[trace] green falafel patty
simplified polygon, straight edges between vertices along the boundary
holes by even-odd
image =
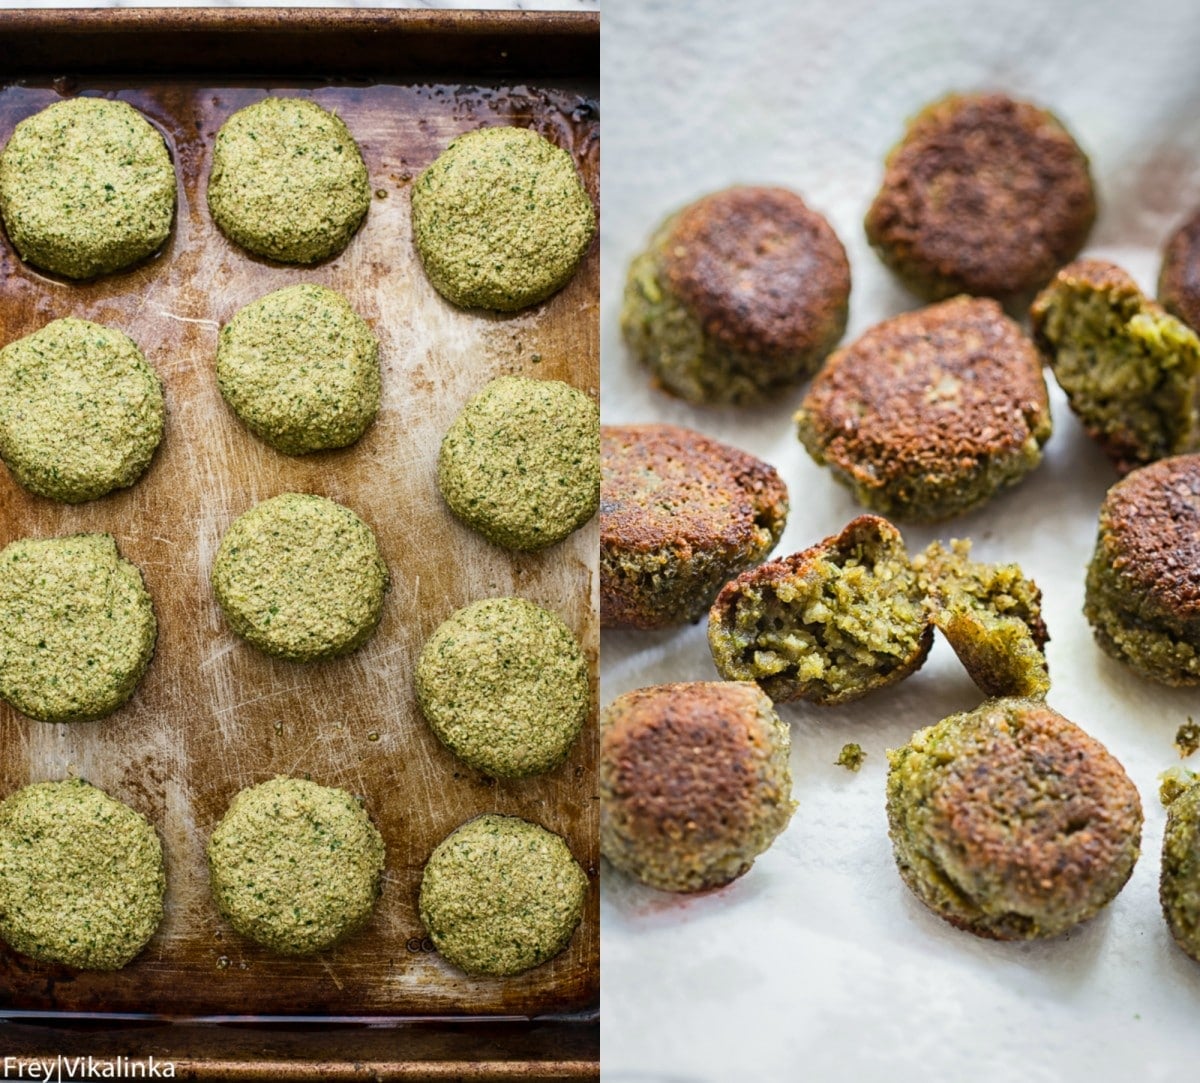
[[[232,629],[258,649],[276,657],[302,662],[345,655],[366,643],[379,623],[389,576],[372,529],[349,509],[322,496],[286,493],[259,504],[235,520],[222,539],[213,564],[212,579],[214,593]]]
[[[304,98],[267,98],[233,113],[216,133],[206,200],[215,222],[227,237],[251,253],[286,263],[310,264],[334,256],[345,248],[365,218],[370,202],[368,173],[357,144],[343,121],[335,114]]]
[[[904,882],[932,912],[954,925],[985,938],[1011,940],[1055,937],[1095,914],[1117,894],[1128,879],[1139,855],[1142,813],[1138,792],[1116,759],[1101,744],[1039,700],[991,699],[973,711],[953,715],[915,734],[906,747],[888,752],[887,812],[896,861]]]
[[[615,867],[662,891],[695,892],[723,885],[744,874],[788,824],[795,808],[789,762],[790,731],[777,715],[769,698],[753,682],[695,682],[643,688],[620,695],[602,713],[600,754],[601,852]]]
[[[546,962],[564,950],[581,919],[588,885],[587,877],[560,836],[536,824],[514,817],[486,813],[460,826],[436,847],[423,872],[419,900],[420,918],[439,953],[468,974],[499,977],[518,974]]]
[[[0,803],[0,936],[15,950],[34,959],[89,970],[116,970],[126,965],[141,952],[162,921],[165,878],[162,849],[157,833],[143,815],[81,779],[31,784]]]
[[[60,101],[19,123],[0,156],[0,214],[11,241],[23,260],[67,278],[84,279],[122,269],[143,259],[161,247],[170,232],[175,210],[176,177],[163,137],[137,110],[122,101],[81,97]]]
[[[590,245],[596,228],[595,212],[576,171],[571,155],[531,130],[512,127],[492,127],[460,135],[415,181],[412,191],[412,221],[415,244],[431,284],[447,299],[457,306],[511,312],[535,304],[556,292],[572,277]]]
[[[120,331],[80,319],[64,317],[0,350],[0,456],[23,487],[35,494],[70,503],[89,501],[136,482],[147,468],[163,435],[164,403],[160,380],[135,343]]]
[[[1178,786],[1169,793],[1167,820],[1164,831],[1160,880],[1160,901],[1164,916],[1175,942],[1191,958],[1200,962],[1200,782],[1193,779],[1190,784]]]
[[[518,778],[547,772],[562,763],[586,720],[590,701],[587,664],[579,644],[557,615],[521,598],[494,598],[477,602],[460,609],[438,627],[423,648],[416,671],[416,694],[423,714],[441,743],[468,765],[493,777]]]
[[[595,402],[584,393],[559,381],[512,376],[494,379],[468,402],[446,433],[441,445],[438,464],[438,485],[447,504],[458,518],[496,545],[514,550],[539,550],[564,539],[595,516],[600,500],[599,411]]]
[[[382,838],[358,801],[345,791],[309,781],[281,776],[239,792],[210,838],[206,852],[214,901],[221,914],[240,934],[280,955],[303,956],[327,949],[367,924],[380,893],[385,854]]]
[[[709,614],[708,639],[716,670],[728,681],[754,680],[776,703],[800,698],[824,705],[844,703],[905,678],[922,666],[932,643],[932,630],[924,609],[924,595],[896,527],[883,518],[865,515],[852,520],[842,531],[799,553],[773,560],[741,574],[721,590]]]
[[[1200,339],[1189,327],[1144,296],[1131,277],[1114,264],[1086,258],[1065,266],[1036,298],[1031,310],[1034,336],[1077,417],[1121,474],[1148,462],[1200,448]]]
[[[112,713],[131,697],[154,652],[158,624],[139,568],[120,556],[115,539],[109,534],[83,534],[58,538],[17,540],[0,551],[0,696],[24,715],[45,722],[91,721]]]
[[[216,367],[219,388],[227,403],[250,430],[277,450],[293,455],[347,446],[358,439],[375,418],[380,405],[381,389],[378,342],[370,328],[341,294],[316,284],[303,284],[276,291],[240,309],[220,331]]]

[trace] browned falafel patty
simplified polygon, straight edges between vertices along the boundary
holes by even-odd
[[[790,735],[766,696],[751,682],[694,682],[644,688],[619,696],[602,714],[600,775],[602,852],[613,865],[652,886],[669,891],[696,891],[723,885],[742,875],[787,825],[794,809],[789,762]]]
[[[1138,792],[1116,759],[1100,743],[1039,700],[991,699],[973,711],[954,715],[916,733],[905,748],[889,751],[887,806],[890,833],[901,877],[918,898],[939,916],[958,927],[989,939],[1012,940],[1054,937],[1095,914],[1116,895],[1128,879],[1139,855],[1142,813]]]
[[[656,628],[701,619],[723,583],[762,560],[778,541],[785,525],[788,506],[786,487],[775,468],[747,453],[684,427],[661,425],[604,426],[601,430],[601,622],[606,627]]]
[[[1096,202],[1086,157],[1058,119],[1045,110],[997,93],[949,96],[925,108],[910,121],[903,139],[887,157],[883,183],[865,219],[867,237],[881,257],[913,290],[931,301],[963,292],[1008,299],[1039,288],[1082,248],[1096,215]]]
[[[787,188],[735,187],[704,196],[667,219],[654,234],[647,250],[630,265],[621,324],[632,353],[650,369],[664,390],[695,403],[740,404],[758,402],[808,377],[843,334],[848,313],[850,270],[844,249],[828,222]]]
[[[830,358],[808,392],[796,417],[800,439],[817,463],[830,466],[836,478],[851,488],[859,502],[883,514],[918,521],[934,521],[954,516],[982,503],[1038,465],[1052,427],[1041,358],[1033,344],[994,300],[960,297],[885,320]]]
[[[1158,284],[1158,299],[1167,310],[1194,329],[1200,328],[1200,208],[1170,236],[1165,246]]]

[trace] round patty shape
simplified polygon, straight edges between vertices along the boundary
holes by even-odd
[[[769,698],[752,682],[694,682],[643,688],[620,696],[602,713],[600,775],[601,851],[615,867],[656,888],[667,891],[694,892],[724,885],[744,874],[788,824],[795,807],[789,763],[790,732],[778,717]]]
[[[571,279],[589,247],[596,229],[595,212],[568,153],[529,129],[493,126],[459,136],[417,179],[412,188],[412,224],[415,244],[430,282],[441,295],[457,306],[509,312],[528,307],[552,295]]]
[[[153,826],[140,813],[80,779],[29,785],[0,803],[0,936],[15,950],[34,959],[89,970],[116,971],[137,957],[162,921],[165,874],[161,844]]]
[[[325,950],[366,924],[380,894],[385,855],[383,840],[358,801],[347,792],[302,779],[279,777],[239,792],[210,838],[206,851],[213,897],[220,913],[238,933],[280,955],[303,956]]]
[[[665,220],[629,269],[621,320],[625,340],[635,358],[648,367],[663,390],[694,403],[745,405],[766,401],[810,376],[844,333],[848,312],[850,270],[844,249],[828,222],[794,193],[783,188],[735,187],[705,196]]]
[[[447,504],[458,518],[496,545],[515,550],[538,550],[560,541],[591,520],[599,506],[599,407],[586,394],[562,382],[513,376],[494,379],[468,402],[442,439],[438,464],[438,485]]]
[[[23,260],[70,279],[84,279],[126,268],[160,249],[169,234],[175,212],[176,184],[174,169],[162,136],[136,109],[121,101],[82,97],[59,101],[18,124],[0,156],[0,214],[11,241]]]
[[[299,98],[267,98],[235,112],[217,131],[206,198],[214,221],[226,236],[251,253],[285,263],[311,264],[342,252],[361,224],[371,203],[367,170],[355,140],[340,118],[310,100]]]
[[[120,331],[80,319],[64,317],[0,350],[0,455],[21,485],[35,494],[71,503],[91,500],[136,482],[146,470],[163,435],[164,403],[160,380],[135,343]]]
[[[215,595],[232,629],[258,649],[276,657],[302,662],[345,655],[366,643],[379,623],[389,576],[372,529],[349,509],[322,496],[286,493],[259,504],[235,520],[222,539],[213,565],[212,580]]]
[[[557,956],[567,945],[581,918],[588,885],[586,876],[561,837],[536,824],[514,817],[486,813],[460,826],[436,847],[422,875],[419,902],[421,920],[439,953],[468,974],[500,977],[522,973]]]
[[[601,623],[607,627],[658,628],[698,620],[706,613],[721,586],[742,571],[761,562],[778,541],[785,527],[788,508],[787,488],[774,467],[745,452],[688,429],[670,425],[637,425],[601,428]]]
[[[1095,914],[1115,896],[1129,878],[1139,854],[1142,813],[1138,792],[1116,759],[1100,743],[1040,701],[1010,698],[989,700],[974,711],[953,715],[915,734],[907,746],[889,752],[887,795],[889,830],[902,879],[924,904],[949,923],[987,939],[1014,940],[1055,937]]]
[[[865,217],[868,240],[913,291],[932,301],[962,292],[1006,299],[1018,297],[1044,285],[1061,265],[1075,256],[1085,243],[1097,210],[1087,157],[1052,113],[998,93],[949,96],[925,108],[909,124],[904,137],[888,156],[882,186]]]
[[[880,517],[865,515],[852,520],[842,531],[797,554],[773,560],[742,573],[721,590],[709,614],[708,639],[715,667],[726,681],[755,681],[777,703],[801,698],[822,705],[844,703],[901,680],[921,667],[932,644],[933,633],[924,606],[925,594],[895,526]]]
[[[218,384],[226,401],[248,429],[276,449],[292,456],[347,446],[358,439],[374,419],[380,406],[381,386],[377,338],[341,294],[319,285],[303,284],[276,291],[240,309],[220,332],[216,364]]]
[[[1200,326],[1200,210],[1198,210],[1171,235],[1165,247],[1158,285],[1158,299],[1167,311],[1182,320],[1194,330]]]
[[[944,520],[987,502],[998,491],[1017,482],[1041,462],[1041,448],[1051,434],[1052,424],[1041,359],[1033,344],[993,300],[960,297],[885,320],[833,355],[816,378],[796,416],[800,439],[816,463],[830,467],[836,479],[850,488],[860,504],[886,515],[922,522]]]
[[[1200,340],[1190,328],[1144,296],[1131,277],[1115,264],[1087,258],[1064,267],[1037,297],[1031,309],[1034,337],[1084,427],[1122,474],[1144,463],[1200,448]]]
[[[1163,842],[1160,881],[1160,903],[1171,934],[1181,949],[1193,959],[1200,962],[1200,783],[1194,782],[1169,803]]]
[[[48,539],[21,539],[0,550],[0,696],[24,715],[45,722],[93,721],[113,712],[131,697],[153,654],[158,627],[150,598],[138,568],[119,555],[115,539],[110,534],[82,534]]]
[[[590,699],[587,664],[579,644],[557,615],[521,598],[486,599],[459,609],[437,629],[424,646],[416,670],[416,692],[422,713],[441,742],[468,765],[493,777],[520,778],[550,771],[564,761],[587,717]]]
[[[1200,685],[1200,454],[1169,458],[1134,471],[1108,491],[1100,512],[1097,542],[1087,575],[1084,611],[1099,646],[1110,656],[1132,667],[1140,676],[1169,685]]]

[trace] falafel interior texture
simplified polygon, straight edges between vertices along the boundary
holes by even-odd
[[[1141,464],[1200,447],[1200,340],[1191,329],[1144,296],[1130,277],[1118,268],[1100,261],[1082,260],[1063,269],[1035,301],[1031,312],[1034,334],[1074,412],[1122,474]]]
[[[709,642],[716,668],[727,680],[756,680],[775,702],[803,698],[823,705],[845,702],[904,678],[922,665],[931,645],[932,633],[924,613],[923,592],[898,532],[889,522],[874,516],[859,516],[838,535],[796,556],[762,566],[725,587],[710,613]]]
[[[1160,901],[1165,919],[1175,941],[1186,954],[1200,963],[1200,782],[1193,779],[1190,785],[1177,787],[1170,796],[1166,826],[1164,832],[1160,881]]]
[[[1041,616],[1041,590],[1013,563],[995,565],[969,560],[971,541],[954,539],[948,550],[936,540],[912,562],[927,595],[927,609],[931,623],[943,633],[976,685],[988,696],[1044,697],[1051,686],[1043,647],[1050,637]]]

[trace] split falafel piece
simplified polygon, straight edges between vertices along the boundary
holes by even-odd
[[[1170,237],[1165,245],[1157,288],[1158,300],[1166,310],[1195,330],[1200,328],[1200,209],[1197,209]]]
[[[1159,897],[1165,920],[1176,943],[1190,957],[1200,963],[1200,779],[1193,775],[1190,784],[1176,786],[1167,795],[1167,817],[1163,840]]]
[[[950,716],[916,733],[906,746],[888,752],[887,815],[898,869],[906,885],[937,916],[980,937],[1001,940],[1053,938],[1098,913],[1126,884],[1140,853],[1142,811],[1138,792],[1117,760],[1099,742],[1040,701],[1006,697],[990,700],[974,710]]]
[[[1200,685],[1200,453],[1166,459],[1135,470],[1110,488],[1101,507],[1095,550],[1087,572],[1084,611],[1099,646],[1109,656],[1130,666],[1139,675],[1166,685]]]
[[[1017,563],[989,564],[970,560],[971,541],[954,539],[948,550],[937,540],[913,559],[913,566],[925,588],[930,622],[944,635],[976,685],[989,697],[1009,696],[1043,698],[1051,687],[1044,648],[1050,638],[1041,614],[1041,592],[1035,582],[1025,576]]]
[[[744,570],[761,562],[777,543],[785,527],[788,508],[787,488],[774,467],[750,454],[686,428],[660,424],[601,427],[600,596],[602,626],[651,629],[698,621],[708,610],[721,586]]]
[[[88,970],[113,971],[130,963],[145,947],[161,923],[166,882],[162,847],[156,830],[142,814],[79,778],[29,785],[0,802],[0,936],[15,950],[33,959]]]
[[[1080,252],[1095,219],[1096,201],[1087,158],[1061,122],[1049,111],[999,93],[952,94],[926,107],[909,122],[904,137],[887,157],[883,182],[865,218],[868,241],[911,290],[928,300],[939,300],[961,292],[1007,300],[1018,299],[1045,284],[1059,267]]]
[[[795,808],[789,762],[790,734],[768,698],[753,682],[694,682],[648,687],[620,695],[602,712],[600,758],[601,852],[616,868],[661,891],[694,892],[722,886],[743,875],[786,827]]]
[[[1143,295],[1132,278],[1115,264],[1087,258],[1064,267],[1037,297],[1031,309],[1034,338],[1089,436],[1096,441],[1121,475],[1142,464],[1200,448],[1200,339],[1190,328]]]
[[[921,667],[932,644],[933,631],[925,612],[923,587],[911,565],[899,531],[885,519],[866,514],[853,520],[840,532],[799,553],[774,560],[743,573],[723,588],[709,613],[708,640],[716,669],[725,680],[754,681],[777,703],[801,698],[824,706],[846,702],[900,681]]]
[[[828,221],[787,188],[735,187],[707,195],[667,218],[653,234],[646,250],[633,260],[628,273],[620,324],[631,355],[648,368],[661,389],[692,403],[741,406],[765,402],[808,378],[842,336],[847,322],[851,278],[846,253]]]
[[[815,379],[796,416],[800,440],[817,464],[830,466],[836,480],[849,487],[861,504],[882,514],[921,523],[946,519],[981,505],[1005,487],[1015,484],[1042,461],[1041,448],[1051,435],[1052,424],[1041,358],[1031,342],[994,300],[960,297],[883,321],[831,357]]]

